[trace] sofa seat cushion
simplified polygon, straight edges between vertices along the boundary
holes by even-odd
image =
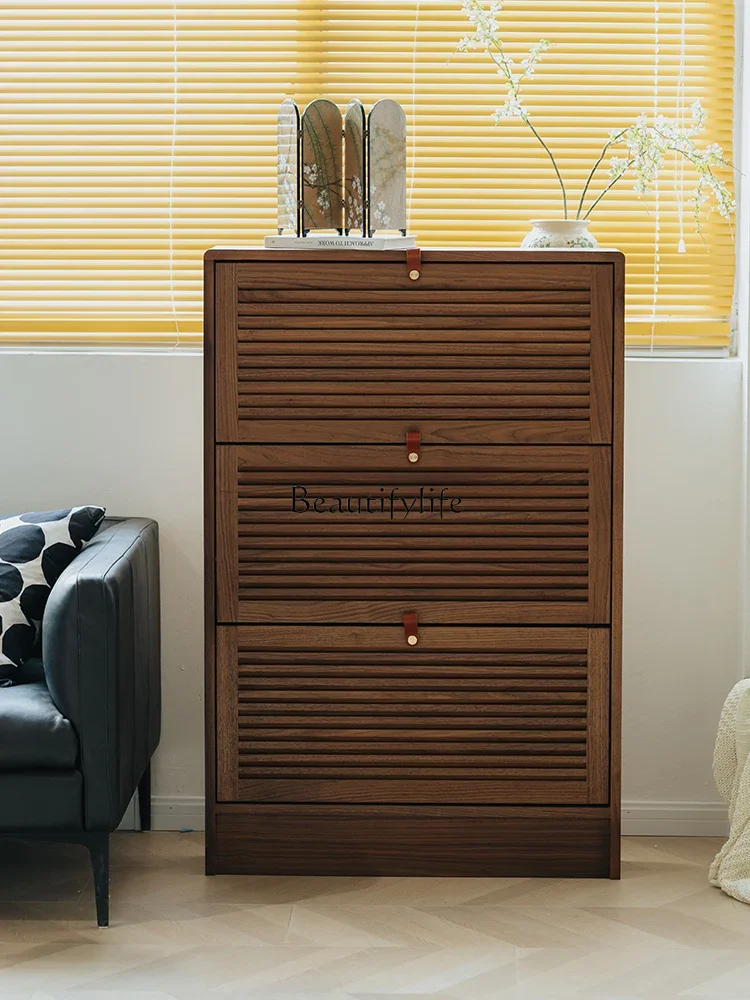
[[[63,717],[54,705],[43,680],[0,689],[0,771],[40,768],[70,769],[75,766],[78,750],[77,738],[71,723]]]

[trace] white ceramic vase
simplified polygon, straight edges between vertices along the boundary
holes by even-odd
[[[596,249],[598,244],[595,238],[588,232],[589,220],[532,220],[532,229],[523,240],[521,247],[525,249]]]

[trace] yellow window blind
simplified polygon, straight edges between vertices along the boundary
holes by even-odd
[[[454,53],[458,38],[471,32],[457,0],[156,0],[0,1],[0,338],[6,342],[192,343],[201,339],[202,252],[213,243],[256,244],[275,229],[275,122],[278,103],[289,95],[302,105],[319,95],[343,105],[354,94],[369,105],[384,95],[401,101],[409,117],[409,225],[423,246],[517,246],[528,228],[528,219],[560,215],[559,189],[547,158],[520,121],[492,124],[491,113],[505,101],[500,80],[485,53]],[[706,140],[720,142],[731,160],[734,75],[734,0],[505,0],[501,21],[510,54],[519,58],[542,36],[553,43],[525,92],[533,120],[554,150],[574,202],[609,129],[629,125],[641,111],[673,116],[699,98],[710,114]],[[689,204],[681,220],[678,203],[693,185],[693,174],[668,163],[655,194],[640,201],[629,179],[620,183],[594,213],[592,229],[602,246],[616,246],[628,254],[627,335],[632,347],[728,347],[735,261],[731,227],[715,214],[706,219],[703,242],[695,232]],[[595,193],[607,182],[602,170]],[[687,253],[678,250],[683,230]]]

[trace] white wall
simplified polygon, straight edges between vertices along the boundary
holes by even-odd
[[[742,527],[741,365],[737,361],[631,360],[627,364],[625,571],[624,793],[626,829],[639,833],[721,832],[724,813],[711,782],[711,752],[718,714],[725,695],[739,674],[739,588]],[[0,354],[0,403],[16,433],[4,435],[0,511],[35,509],[82,503],[104,503],[112,514],[153,516],[161,525],[163,628],[163,735],[154,774],[154,821],[163,828],[198,827],[202,820],[202,398],[201,357],[183,354],[39,354]]]
[[[727,811],[719,802],[710,769],[717,721],[726,693],[742,674],[740,661],[743,518],[742,364],[735,360],[628,360],[626,364],[625,477],[625,561],[623,679],[624,827],[629,833],[723,833]]]
[[[182,354],[0,354],[0,406],[16,433],[4,435],[0,511],[6,512],[90,503],[106,505],[109,514],[151,516],[160,524],[162,589],[163,705],[162,738],[154,773],[154,822],[170,823],[170,807],[177,803],[173,822],[177,828],[202,826],[203,740],[202,443],[202,357]]]

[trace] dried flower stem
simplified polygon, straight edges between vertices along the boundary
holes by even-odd
[[[526,125],[527,125],[543,147],[550,159],[560,186],[563,200],[564,218],[568,220],[568,211],[567,194],[564,182],[558,167],[554,156],[549,148],[526,115],[522,119]]]
[[[602,163],[609,149],[624,136],[626,130],[622,130],[616,137],[612,137],[604,146],[600,155],[591,170],[586,181],[578,206],[576,216],[576,220],[580,219],[587,193],[597,170]]]
[[[621,179],[627,169],[633,166],[635,160],[630,160],[622,172],[615,176],[599,195],[588,210],[583,216],[583,220],[588,219],[593,211],[606,195]]]

